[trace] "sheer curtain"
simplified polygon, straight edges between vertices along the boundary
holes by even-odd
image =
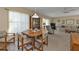
[[[13,11],[9,11],[9,28],[8,32],[11,33],[19,33],[23,31],[27,31],[25,30],[29,29],[29,15],[27,14],[22,13]]]

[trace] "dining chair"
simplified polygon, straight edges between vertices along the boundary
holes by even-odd
[[[32,38],[27,37],[27,36],[22,34],[18,34],[18,49],[20,49],[21,47],[22,51],[25,49],[27,51],[33,50],[33,43],[31,39]]]
[[[44,45],[47,45],[48,47],[48,31],[47,33],[43,32],[42,31],[42,35],[41,35],[37,37],[36,36],[35,43],[35,49],[40,50],[38,51],[43,51],[44,49]]]
[[[10,43],[8,42],[12,43],[15,43],[15,37],[16,39],[15,33],[7,33],[7,42]]]
[[[8,50],[7,47],[7,39],[6,32],[5,31],[1,31],[0,34],[0,50],[3,51],[7,51]]]
[[[0,39],[1,37],[0,43],[4,46],[6,46],[6,48],[4,49],[8,50],[7,47],[8,47],[8,43],[15,43],[15,33],[8,33],[5,31],[1,31],[0,34]]]
[[[39,51],[43,51],[43,41],[42,37],[39,37],[35,39],[35,49],[37,49]]]
[[[42,34],[43,36],[43,43],[48,46],[48,32]]]

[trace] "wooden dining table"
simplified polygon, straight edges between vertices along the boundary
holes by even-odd
[[[45,31],[46,33],[46,30],[45,29],[41,29],[36,31],[32,30],[28,30],[27,32],[22,32],[24,36],[25,35],[26,35],[32,38],[33,46],[34,49],[35,47],[35,40],[38,36],[42,36]]]
[[[35,37],[41,35],[42,33],[42,31],[37,31],[29,30],[26,32],[21,32],[25,35],[27,35],[31,37]]]

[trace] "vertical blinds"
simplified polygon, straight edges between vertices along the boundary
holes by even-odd
[[[24,13],[17,12],[13,11],[9,11],[9,28],[8,32],[11,33],[19,33],[23,31],[25,31],[29,29],[29,15]]]

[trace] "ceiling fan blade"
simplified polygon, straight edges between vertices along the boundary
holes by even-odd
[[[68,10],[71,11],[75,11],[77,9],[70,9],[72,10]]]

